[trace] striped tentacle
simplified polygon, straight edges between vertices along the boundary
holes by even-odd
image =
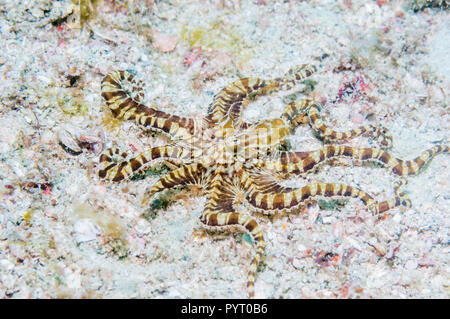
[[[218,166],[219,173],[214,176],[208,184],[207,199],[204,211],[200,219],[207,227],[218,227],[235,226],[242,227],[249,232],[256,244],[256,253],[249,267],[247,287],[250,299],[254,297],[254,282],[258,264],[263,258],[265,247],[265,243],[262,231],[255,219],[248,215],[234,212],[233,207],[233,201],[235,200],[236,190],[241,188],[233,183],[233,177],[228,176],[225,166]],[[238,173],[246,174],[242,170]]]
[[[121,153],[118,148],[112,148],[107,150],[100,156],[99,163],[99,177],[116,182],[129,178],[146,164],[156,159],[179,160],[191,160],[195,157],[190,149],[174,146],[162,146],[151,148],[128,160],[125,160],[127,153]],[[116,158],[117,156],[121,158],[121,161]]]
[[[245,100],[247,99],[269,94],[275,90],[278,86],[278,83],[271,80],[264,80],[257,78],[245,78],[235,81],[221,90],[214,98],[214,99],[208,110],[208,118],[214,123],[222,122],[226,118],[231,118],[237,120],[241,117],[241,109]]]
[[[272,214],[284,210],[288,211],[303,202],[308,200],[308,189],[302,190],[282,186],[269,175],[266,175],[258,178],[252,178],[252,189],[247,201],[250,205],[254,206],[261,212],[268,214]],[[359,198],[370,208],[376,213],[380,214],[397,207],[411,208],[412,204],[408,196],[399,189],[406,184],[406,180],[404,179],[394,184],[395,197],[381,202],[375,202],[370,195],[357,189],[347,189],[346,185],[338,184],[317,184],[316,189],[315,193],[311,193],[310,197],[317,196],[323,196],[328,197],[349,195],[349,196]],[[296,203],[300,197],[299,203]],[[260,206],[256,206],[257,202]],[[305,186],[310,188],[312,186]],[[295,196],[294,201],[292,198]]]
[[[403,192],[398,191],[399,186],[395,186],[395,190],[396,196],[388,200],[383,201],[378,203],[377,207],[374,211],[379,213],[383,213],[387,211],[396,207],[404,207],[409,208],[412,206],[410,200],[407,195]],[[274,193],[282,194],[290,192],[294,190],[293,188],[285,187],[281,186],[278,182],[269,176],[264,179],[254,179],[254,188],[259,192],[263,194]],[[266,211],[265,214],[271,214],[276,212],[279,210],[274,210],[270,211]]]
[[[263,170],[254,167],[245,169],[240,177],[240,187],[248,193],[254,191],[265,193],[272,193],[270,192],[278,193],[282,193],[287,192],[292,190],[292,188],[285,187],[280,185],[276,179],[275,175]]]
[[[294,128],[302,124],[309,124],[309,119],[307,113],[308,109],[313,105],[316,105],[312,100],[308,99],[300,99],[302,100],[292,102],[286,105],[284,110],[281,116],[281,118],[285,123],[289,124]]]
[[[108,149],[103,152],[99,159],[99,163],[98,167],[99,171],[98,173],[100,178],[117,181],[124,179],[124,177],[121,172],[119,177],[115,180],[114,179],[117,174],[118,170],[123,171],[118,167],[124,162],[122,168],[129,163],[125,160],[129,155],[125,152],[121,152],[119,148],[115,147]]]
[[[364,126],[344,132],[340,132],[332,130],[325,125],[320,115],[321,107],[319,103],[317,103],[310,99],[300,99],[302,100],[292,102],[286,105],[285,109],[280,118],[293,127],[294,128],[303,124],[310,124],[313,129],[323,138],[330,141],[345,141],[357,137],[366,133],[370,133],[376,139],[380,139],[380,143],[384,148],[388,148],[392,146],[392,137],[385,127],[376,127],[372,125]]]
[[[258,176],[256,177],[252,176],[252,185],[254,189],[261,193],[267,194],[268,193],[284,193],[288,192],[292,190],[292,188],[285,187],[280,185],[278,181],[270,175],[261,175],[263,176]]]
[[[385,148],[390,148],[392,145],[392,136],[385,127],[377,127],[372,125],[362,126],[358,128],[343,132],[339,132],[331,129],[325,125],[320,115],[321,108],[320,105],[312,101],[308,109],[308,118],[309,118],[311,127],[323,138],[327,140],[335,142],[344,141],[360,136],[366,133],[370,133],[375,139],[379,140],[382,147]]]
[[[276,78],[275,81],[279,83],[279,88],[282,90],[289,90],[299,83],[301,81],[310,76],[317,71],[317,67],[313,65],[303,64],[290,69],[284,76],[280,78]]]
[[[234,127],[238,124],[247,125],[241,121],[242,110],[255,98],[260,96],[267,95],[277,90],[282,89],[286,90],[291,88],[307,77],[316,72],[316,67],[305,64],[289,70],[283,77],[270,80],[265,80],[257,78],[246,78],[238,80],[229,85],[220,91],[215,97],[213,102],[210,106],[208,112],[208,118],[214,123],[225,122],[230,119]]]
[[[442,145],[438,145],[427,150],[413,160],[406,160],[396,159],[391,156],[385,152],[377,157],[382,163],[392,168],[393,173],[400,176],[410,176],[418,174],[421,170],[427,166],[436,155],[441,154],[448,154],[450,149],[448,146]]]
[[[403,160],[395,158],[385,151],[381,149],[371,148],[355,148],[347,146],[334,146],[330,145],[316,151],[306,152],[281,152],[280,157],[275,160],[259,160],[258,164],[262,167],[281,173],[286,173],[301,174],[309,171],[318,165],[330,159],[340,157],[345,157],[357,160],[366,161],[375,161],[380,163],[385,166],[389,167],[395,175],[404,176],[409,176],[418,174],[436,155],[449,152],[449,147],[441,145],[428,149],[419,156],[412,160]]]
[[[256,244],[256,253],[249,267],[247,287],[248,293],[250,298],[254,298],[254,286],[255,278],[258,266],[264,255],[265,247],[265,243],[262,230],[255,219],[246,214],[231,212],[224,213],[209,209],[205,209],[201,219],[204,224],[210,226],[238,226],[242,227],[249,232]]]
[[[225,167],[219,165],[219,167],[215,174],[211,179],[207,187],[207,201],[205,205],[205,211],[224,212],[228,212],[232,210],[232,206],[235,195],[235,188],[233,184],[230,179],[226,177],[227,173]]]
[[[113,113],[117,118],[127,120],[135,120],[138,125],[166,134],[173,138],[186,139],[194,134],[196,123],[194,119],[169,114],[144,105],[140,103],[141,99],[141,94],[135,95],[140,90],[136,85],[133,75],[126,71],[114,71],[106,75],[102,82],[102,96]]]
[[[162,177],[154,184],[149,192],[145,196],[142,202],[145,205],[152,199],[155,194],[165,189],[169,189],[181,185],[200,185],[204,186],[206,183],[205,181],[207,169],[200,163],[193,163],[181,167],[170,172]]]
[[[408,183],[406,179],[401,179],[403,180],[397,181],[394,183],[394,187],[395,197],[391,199],[385,201],[379,202],[378,207],[378,211],[380,214],[385,212],[393,208],[398,207],[403,207],[408,208],[412,207],[412,205],[411,201],[405,192],[401,192],[401,188]]]
[[[375,213],[378,213],[378,203],[367,193],[355,187],[343,184],[327,183],[317,183],[298,188],[292,189],[282,193],[265,193],[254,190],[249,192],[246,199],[247,199],[248,203],[262,213],[269,214],[281,211],[289,211],[296,208],[314,198],[319,196],[324,197],[345,197],[358,198],[370,209]]]

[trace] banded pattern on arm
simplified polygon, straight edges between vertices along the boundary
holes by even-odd
[[[206,195],[206,202],[204,211],[200,219],[202,223],[209,227],[222,227],[233,226],[242,228],[250,234],[256,244],[256,253],[250,264],[248,274],[247,288],[250,298],[254,298],[254,285],[257,268],[264,255],[265,247],[265,243],[262,230],[255,219],[249,215],[235,212],[232,206],[235,198],[235,193],[238,187],[233,182],[227,173],[225,167],[219,167],[220,173],[215,175],[208,184],[208,189]]]
[[[395,158],[385,151],[381,149],[373,148],[355,148],[341,145],[337,146],[330,145],[318,150],[309,152],[281,152],[279,159],[267,160],[257,160],[258,166],[263,167],[271,171],[282,173],[287,173],[300,174],[308,172],[318,165],[323,163],[329,159],[341,157],[364,161],[375,161],[390,168],[395,175],[402,176],[410,176],[418,174],[437,154],[449,153],[449,147],[442,145],[436,146],[425,151],[419,156],[412,160],[403,160]]]
[[[290,123],[294,127],[303,124],[309,123],[313,130],[317,132],[321,138],[333,142],[342,142],[362,135],[368,133],[375,139],[380,140],[380,143],[383,148],[388,148],[392,146],[392,135],[383,127],[377,127],[373,125],[362,126],[348,131],[341,132],[330,129],[323,121],[320,114],[321,110],[320,104],[309,99],[300,99],[302,100],[292,102],[287,105],[281,117],[286,123]]]
[[[247,171],[244,171],[244,174],[242,174],[241,183],[241,187],[246,190],[250,192],[255,191],[266,194],[267,193],[283,193],[288,192],[293,190],[293,188],[285,187],[279,184],[279,182],[275,179],[275,175],[270,172],[263,169],[258,170],[254,168],[247,168]]]
[[[300,206],[305,204],[316,197],[335,198],[345,198],[347,197],[360,199],[374,214],[380,214],[397,207],[411,207],[411,202],[405,193],[398,191],[402,185],[396,185],[395,190],[395,195],[393,198],[379,202],[375,201],[369,194],[355,187],[343,184],[333,183],[317,183],[298,188],[285,188],[281,191],[262,191],[253,189],[246,198],[248,204],[250,204],[254,209],[263,214],[270,215],[282,212],[288,212]]]
[[[228,226],[239,226],[246,230],[252,237],[256,245],[256,253],[249,266],[247,285],[247,290],[250,298],[254,298],[255,291],[254,286],[255,278],[258,266],[264,256],[265,244],[263,233],[261,228],[255,219],[246,214],[233,212],[217,212],[209,210],[205,210],[201,218],[201,220],[205,225],[213,227]]]
[[[159,179],[152,187],[150,191],[146,194],[142,204],[147,204],[152,198],[155,194],[165,189],[169,189],[181,185],[196,185],[203,186],[207,184],[207,168],[200,163],[193,163],[181,167],[170,172]]]
[[[166,134],[172,138],[185,139],[189,138],[194,134],[196,123],[195,119],[169,114],[144,105],[140,103],[142,94],[133,95],[134,92],[139,92],[141,89],[136,86],[133,75],[126,71],[114,71],[106,75],[102,82],[102,96],[105,100],[107,105],[118,119],[133,120],[139,125],[145,128],[151,129]]]
[[[405,192],[402,192],[401,189],[403,186],[407,184],[406,178],[401,180],[394,183],[394,188],[395,196],[392,198],[379,203],[378,207],[378,211],[380,214],[385,212],[396,207],[401,207],[408,208],[412,207],[412,204],[410,199]]]
[[[263,173],[255,173],[253,174],[248,174],[243,180],[243,187],[251,191],[248,193],[252,194],[252,198],[256,200],[256,196],[260,196],[262,201],[264,195],[270,195],[274,196],[278,194],[284,194],[293,192],[299,189],[280,185],[273,175],[267,172]],[[385,201],[379,202],[377,212],[382,213],[395,207],[401,206],[406,207],[411,207],[411,201],[405,193],[400,191],[401,187],[407,184],[406,178],[400,181],[395,183],[394,189],[395,193],[395,197]],[[279,212],[280,209],[275,208],[270,210],[265,210],[265,213],[271,215]],[[266,197],[267,201],[270,197]],[[336,184],[328,184],[331,185],[338,185]],[[288,201],[290,195],[288,194]],[[247,203],[249,203],[248,198],[247,199]],[[285,209],[288,211],[291,209]]]
[[[282,211],[289,211],[306,203],[315,197],[345,197],[358,198],[369,208],[376,213],[378,213],[378,203],[367,193],[355,187],[343,184],[327,183],[315,183],[299,188],[289,189],[285,192],[262,192],[255,190],[250,191],[246,198],[249,204],[255,208],[258,211],[264,214],[273,214]]]
[[[242,111],[249,103],[253,99],[260,96],[267,95],[277,90],[286,90],[291,88],[307,77],[316,72],[316,67],[304,64],[289,70],[283,77],[269,80],[264,80],[257,78],[243,78],[232,83],[221,90],[214,98],[213,102],[210,106],[208,112],[208,118],[214,123],[220,123],[225,121],[231,119],[232,125],[236,126],[243,123],[241,119]]]
[[[256,252],[249,266],[247,281],[247,290],[250,298],[254,298],[255,292],[254,286],[257,269],[264,256],[265,246],[266,246],[262,230],[256,220],[249,215],[232,211],[227,212],[224,210],[227,205],[218,205],[217,210],[207,204],[211,208],[206,208],[203,213],[200,220],[208,227],[219,227],[234,226],[242,228],[250,234],[255,244]]]
[[[266,175],[263,178],[253,179],[253,189],[262,194],[283,194],[291,192],[295,190],[295,188],[285,187],[279,184],[273,177],[274,176]],[[400,191],[401,187],[407,183],[403,181],[401,182],[396,182],[396,185],[394,186],[395,196],[392,198],[378,203],[378,207],[376,211],[379,213],[385,212],[395,207],[403,206],[404,207],[411,207],[411,202],[409,198],[405,193]],[[273,214],[279,212],[278,208],[272,210],[266,211],[266,214]],[[340,195],[336,195],[337,198]]]
[[[112,148],[107,150],[100,156],[99,165],[99,177],[116,182],[126,179],[130,177],[147,164],[156,159],[171,160],[179,160],[192,161],[195,155],[191,149],[181,147],[166,145],[168,146],[163,146],[151,148],[128,160],[125,160],[127,154],[122,152],[117,148]],[[117,160],[117,157],[121,158],[123,160]]]

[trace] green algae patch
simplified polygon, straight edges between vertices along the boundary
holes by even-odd
[[[123,224],[119,217],[108,214],[101,213],[97,211],[89,205],[84,203],[77,203],[73,208],[73,212],[79,219],[86,218],[91,220],[97,224],[102,230],[106,236],[116,239],[124,237],[126,228]]]
[[[333,210],[338,209],[343,207],[347,204],[348,200],[318,200],[318,204],[320,209],[323,210]]]
[[[245,41],[240,33],[235,26],[231,26],[221,21],[218,21],[206,27],[193,27],[186,25],[181,28],[180,34],[180,38],[188,43],[191,48],[199,47],[206,51],[215,51],[229,53],[235,56],[233,60],[237,60],[239,65],[247,61],[251,58],[251,49]]]
[[[57,101],[58,105],[65,114],[72,115],[83,116],[87,114],[88,108],[86,102],[81,98],[73,98],[67,95],[66,95],[57,99]]]
[[[96,13],[97,12],[96,7],[98,4],[98,0],[72,0],[72,2],[75,6],[75,12],[78,17],[79,21],[81,27],[87,22],[93,18],[95,17]]]

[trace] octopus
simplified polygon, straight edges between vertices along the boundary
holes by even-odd
[[[144,96],[141,85],[129,71],[114,71],[107,74],[101,84],[102,96],[115,117],[122,120],[131,120],[144,129],[165,135],[171,142],[167,145],[149,148],[135,156],[130,156],[115,147],[108,149],[101,154],[98,167],[99,177],[108,181],[117,182],[129,179],[138,172],[150,167],[157,161],[170,162],[170,170],[155,183],[146,194],[143,203],[147,205],[162,191],[178,187],[194,185],[200,189],[206,201],[200,221],[205,227],[237,227],[250,235],[256,252],[248,267],[247,290],[250,299],[255,296],[255,277],[260,263],[263,259],[266,245],[263,230],[256,219],[257,214],[271,216],[298,212],[299,208],[317,199],[358,199],[374,214],[382,214],[396,207],[411,208],[411,201],[402,189],[408,176],[417,175],[438,154],[450,152],[447,145],[438,145],[427,150],[413,160],[403,160],[390,155],[388,150],[392,145],[392,136],[385,127],[369,125],[346,131],[336,131],[327,126],[321,116],[321,104],[311,99],[299,99],[286,105],[280,117],[249,123],[243,119],[243,110],[257,98],[281,90],[289,90],[317,71],[315,66],[304,64],[291,69],[282,77],[270,79],[242,78],[231,83],[215,95],[206,115],[201,118],[190,118],[167,113],[159,109],[142,104]],[[302,187],[285,187],[282,183],[285,179],[314,172],[318,167],[343,157],[357,164],[369,161],[375,162],[401,178],[394,185],[395,197],[379,202],[370,194],[358,187],[341,183],[312,183]],[[285,143],[294,129],[301,125],[308,125],[325,144],[321,149],[304,152],[286,150]],[[341,143],[362,135],[367,135],[379,144],[379,148],[362,148],[346,146]]]

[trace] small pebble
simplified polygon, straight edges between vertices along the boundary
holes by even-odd
[[[300,269],[302,265],[301,261],[297,258],[294,258],[293,263],[292,261],[292,265],[295,267],[293,268]]]
[[[414,262],[416,261],[410,259],[410,260],[407,261],[405,265],[405,269],[412,270],[412,269],[416,269],[417,267],[417,262]]]
[[[87,219],[81,219],[75,223],[73,230],[74,232],[76,242],[80,243],[95,240],[96,236],[100,234],[100,232],[98,228],[91,220]]]
[[[153,44],[152,42],[153,47],[158,49],[164,53],[173,51],[176,47],[177,41],[176,37],[160,33],[155,33],[153,36]]]
[[[356,124],[360,124],[363,123],[364,119],[364,117],[359,113],[353,113],[351,117],[351,121]]]

